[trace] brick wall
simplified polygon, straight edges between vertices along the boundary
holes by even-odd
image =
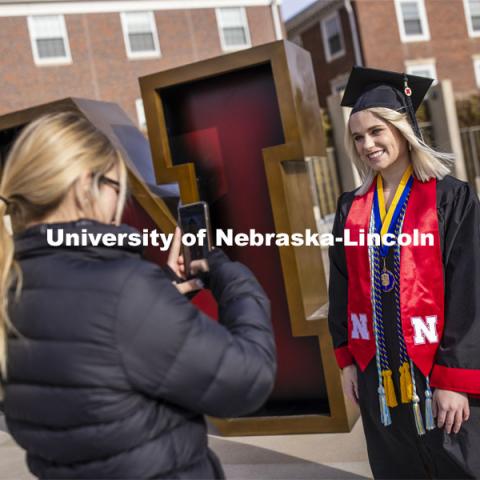
[[[222,54],[215,13],[215,9],[194,9],[190,10],[155,11],[155,17],[162,56],[154,59],[129,59],[126,53],[119,13],[65,15],[72,58],[72,65],[50,66],[36,66],[33,59],[26,17],[0,17],[0,83],[2,87],[0,98],[0,115],[6,113],[66,97],[72,96],[117,102],[136,123],[135,99],[140,97],[137,77]],[[252,45],[275,41],[275,34],[270,7],[250,7],[246,9]]]
[[[347,13],[343,8],[339,11],[342,28],[346,54],[330,62],[327,62],[323,45],[322,33],[320,23],[320,19],[312,26],[300,34],[303,47],[311,53],[320,104],[322,107],[326,107],[326,99],[332,92],[330,81],[338,75],[341,75],[349,72],[354,63],[354,55],[351,31],[349,25]]]
[[[463,2],[459,0],[424,0],[430,33],[431,41],[405,43],[401,42],[395,10],[393,1],[377,0],[355,1],[354,5],[358,16],[359,33],[363,49],[365,64],[371,67],[403,71],[405,67],[405,60],[424,58],[435,58],[438,78],[442,79],[448,78],[452,80],[453,87],[457,94],[465,94],[477,92],[472,58],[473,54],[480,54],[480,38],[469,38],[468,34]]]
[[[459,98],[479,91],[476,85],[472,55],[480,57],[480,38],[469,38],[463,0],[425,0],[426,13],[430,32],[430,41],[402,43],[396,16],[394,0],[353,0],[352,5],[354,9],[364,64],[369,67],[398,71],[406,70],[406,60],[435,60],[438,79],[451,79],[455,93]],[[340,9],[341,22],[346,44],[346,55],[330,63],[326,63],[320,26],[321,17],[328,14],[330,10],[315,14],[318,18],[314,25],[307,28],[300,34],[303,47],[311,53],[315,72],[320,103],[325,107],[325,98],[331,94],[330,81],[338,75],[349,71],[355,62],[350,25],[346,9]],[[296,26],[291,35],[295,38],[300,27]],[[308,24],[313,23],[310,17]]]

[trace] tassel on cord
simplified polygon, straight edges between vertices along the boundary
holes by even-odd
[[[392,378],[392,372],[389,368],[388,370],[383,370],[382,373],[383,383],[386,401],[388,407],[396,407],[398,404],[396,397],[394,386]]]
[[[410,403],[412,399],[413,393],[413,388],[411,376],[410,372],[409,363],[405,361],[399,369],[400,375],[401,403]]]
[[[419,397],[415,394],[412,399],[413,403],[413,407],[415,422],[417,430],[418,435],[424,435],[425,433],[425,429],[423,425],[423,421],[419,403]]]
[[[386,397],[384,389],[384,387],[380,385],[378,388],[378,392],[380,404],[381,422],[384,426],[388,426],[392,423],[389,409],[387,404]]]
[[[432,394],[429,383],[429,379],[430,378],[426,377],[426,381],[425,402],[425,422],[426,430],[432,430],[435,428],[435,424],[433,415],[432,404]]]
[[[410,359],[410,370],[412,381],[412,390],[413,394],[412,397],[414,417],[416,426],[417,432],[420,436],[425,434],[425,429],[423,425],[423,421],[419,403],[420,400],[417,394],[416,384],[415,380],[413,363]]]

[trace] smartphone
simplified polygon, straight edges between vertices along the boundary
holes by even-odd
[[[196,202],[178,206],[178,213],[179,225],[183,234],[193,234],[196,238],[195,244],[188,246],[182,244],[183,253],[185,264],[185,270],[187,273],[187,277],[191,278],[190,269],[191,261],[205,259],[212,246],[211,237],[211,227],[208,206],[206,202]],[[193,239],[192,235],[187,236]]]

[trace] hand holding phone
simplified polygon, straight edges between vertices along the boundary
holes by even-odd
[[[209,212],[207,202],[197,202],[191,204],[181,205],[178,209],[179,224],[185,238],[182,246],[184,266],[184,269],[187,279],[199,274],[197,273],[208,271],[208,264],[206,260],[208,253],[211,249],[211,233]],[[184,244],[188,242],[188,245]]]
[[[168,257],[167,264],[164,270],[172,281],[179,292],[189,297],[194,294],[200,289],[204,288],[204,284],[202,280],[198,278],[186,279],[183,255],[181,255],[181,228],[176,226],[173,242]],[[204,271],[208,271],[208,263],[207,267]],[[203,260],[199,260],[200,263]]]

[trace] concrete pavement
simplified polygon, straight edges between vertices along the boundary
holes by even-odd
[[[217,454],[222,462],[229,480],[287,480],[348,479],[372,478],[368,463],[361,422],[360,420],[349,434],[324,434],[242,437],[231,437],[227,438],[209,435],[210,446]],[[33,479],[26,468],[23,451],[16,445],[8,433],[0,431],[0,480],[29,480]],[[3,420],[0,416],[0,430],[4,425]]]

